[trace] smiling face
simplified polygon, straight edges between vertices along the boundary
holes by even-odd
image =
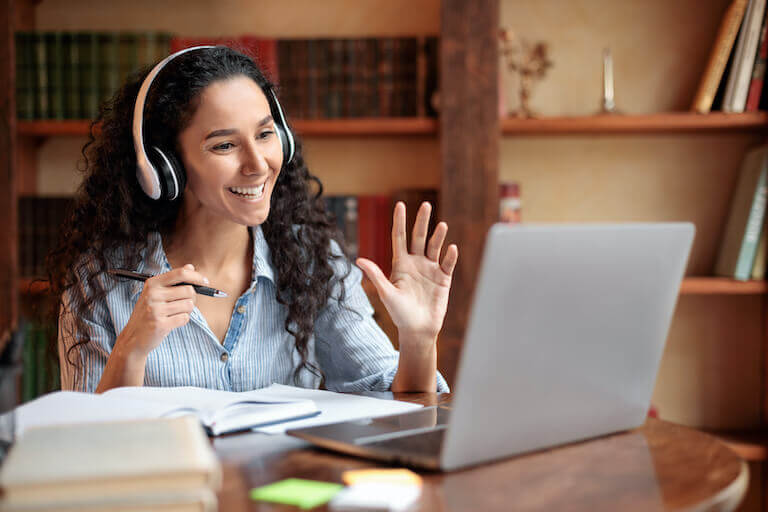
[[[204,210],[206,215],[223,218],[244,225],[253,226],[265,222],[269,212],[271,195],[282,165],[282,149],[276,133],[267,98],[257,83],[244,75],[212,83],[201,94],[198,107],[190,123],[179,135],[182,162],[187,174],[187,184],[184,195],[184,208],[188,211]]]

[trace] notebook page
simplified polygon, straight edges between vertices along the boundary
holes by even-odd
[[[189,410],[194,410],[199,418],[208,426],[213,422],[218,411],[231,407],[233,414],[237,414],[236,410],[241,408],[234,405],[247,404],[264,404],[301,403],[303,410],[315,408],[307,400],[298,398],[278,398],[263,396],[259,390],[244,392],[238,392],[224,391],[193,387],[123,387],[111,389],[103,394],[112,399],[132,399],[173,406],[180,411]],[[263,414],[269,412],[264,410]],[[221,416],[229,416],[225,414]]]

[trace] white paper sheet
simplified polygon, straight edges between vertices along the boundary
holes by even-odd
[[[393,400],[380,399],[355,395],[274,384],[255,392],[262,396],[278,399],[309,399],[315,402],[321,414],[311,418],[286,422],[280,424],[257,428],[253,431],[271,434],[282,434],[288,429],[300,428],[331,423],[397,414],[419,409],[423,405]]]

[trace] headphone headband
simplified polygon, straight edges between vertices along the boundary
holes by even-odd
[[[137,179],[143,191],[151,198],[157,200],[164,194],[166,199],[173,200],[177,199],[183,191],[186,179],[183,167],[171,153],[156,147],[150,148],[155,157],[156,163],[151,160],[144,143],[143,134],[143,115],[147,94],[155,78],[168,62],[180,55],[195,50],[213,48],[217,46],[203,45],[186,48],[169,55],[153,67],[143,82],[137,95],[133,117],[132,133],[137,162]],[[295,149],[295,142],[275,93],[271,87],[266,87],[264,91],[268,101],[282,149],[284,166],[292,160]]]

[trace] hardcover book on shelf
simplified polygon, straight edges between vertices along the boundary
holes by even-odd
[[[750,0],[742,24],[734,52],[734,62],[728,77],[723,105],[723,110],[727,112],[743,112],[745,108],[752,71],[754,67],[763,20],[766,0]]]
[[[768,146],[764,145],[748,151],[742,162],[737,183],[731,202],[730,211],[725,228],[715,269],[715,274],[744,281],[750,278],[757,249],[758,241],[765,217],[766,205],[766,194],[768,190]]]
[[[724,15],[719,27],[710,55],[692,103],[691,110],[695,112],[704,113],[710,112],[718,88],[744,16],[747,6],[748,0],[732,0]]]
[[[194,419],[188,416],[179,418],[41,427],[30,429],[14,443],[0,471],[0,486],[3,492],[0,509],[11,511],[70,511],[75,510],[144,511],[163,510],[186,511],[211,511],[216,509],[215,491],[221,487],[222,471],[208,440]]]
[[[763,88],[766,66],[766,61],[768,58],[768,10],[764,14],[757,54],[754,63],[747,96],[745,111],[752,112],[759,110],[760,97]]]

